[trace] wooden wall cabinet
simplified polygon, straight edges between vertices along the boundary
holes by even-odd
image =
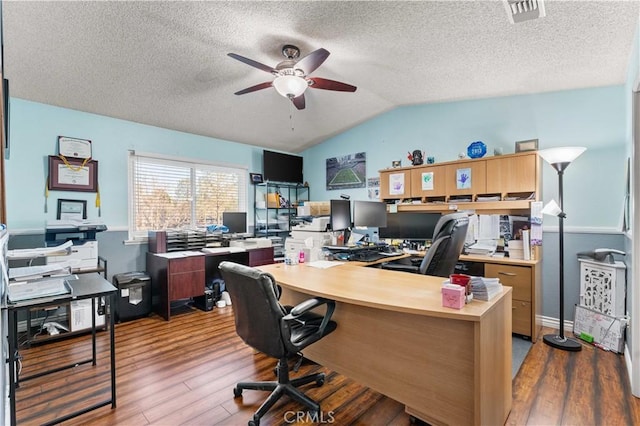
[[[468,160],[470,161],[457,161],[446,166],[446,191],[449,196],[486,194],[486,161]]]
[[[446,166],[434,165],[414,168],[410,170],[411,182],[411,198],[424,198],[427,200],[438,198],[442,198],[447,195],[446,180]]]
[[[532,192],[537,193],[539,189],[537,177],[540,173],[537,153],[534,152],[522,155],[486,158],[486,189],[487,193],[501,193],[505,198],[508,194]]]
[[[411,172],[411,168],[398,168],[394,169],[390,169],[380,172],[380,196],[382,200],[387,199],[402,199],[411,197],[411,191],[412,185]]]
[[[380,170],[380,194],[383,201],[400,201],[398,211],[451,211],[472,209],[486,213],[509,214],[523,214],[530,209],[530,201],[538,201],[540,194],[541,180],[540,161],[536,151],[520,153],[476,159],[468,159],[428,165]],[[426,189],[423,183],[424,173],[433,173],[433,189]],[[471,180],[468,186],[460,189],[458,183],[463,174]],[[498,197],[495,201],[477,201],[482,196]]]

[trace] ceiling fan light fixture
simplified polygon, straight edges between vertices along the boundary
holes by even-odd
[[[308,85],[307,81],[303,78],[298,76],[292,75],[280,75],[275,78],[272,84],[278,93],[284,97],[291,98],[295,98],[303,94],[306,89]]]

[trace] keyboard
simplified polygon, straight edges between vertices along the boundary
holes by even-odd
[[[352,258],[349,260],[370,262],[375,261],[389,257],[389,254],[384,254],[379,252],[373,251],[366,252],[362,252],[352,255]]]

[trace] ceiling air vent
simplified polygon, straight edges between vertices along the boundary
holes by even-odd
[[[543,0],[503,0],[509,19],[512,23],[516,23],[541,18],[546,16]]]

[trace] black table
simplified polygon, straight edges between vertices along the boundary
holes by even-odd
[[[111,398],[53,420],[46,424],[56,424],[78,416],[92,410],[111,404],[112,409],[116,407],[115,360],[115,348],[114,317],[110,308],[115,305],[114,300],[117,289],[97,273],[91,273],[74,276],[78,279],[69,279],[68,281],[72,290],[72,294],[26,300],[7,304],[2,307],[8,310],[8,330],[9,352],[8,358],[9,368],[9,389],[11,425],[16,425],[16,388],[20,382],[74,367],[81,364],[92,363],[95,367],[96,363],[96,315],[95,298],[104,297],[107,301],[107,310],[109,318],[110,346]],[[91,329],[92,341],[92,358],[44,372],[21,378],[17,377],[18,343],[17,319],[19,311],[27,311],[31,309],[58,305],[63,303],[84,299],[92,299],[92,325]]]

